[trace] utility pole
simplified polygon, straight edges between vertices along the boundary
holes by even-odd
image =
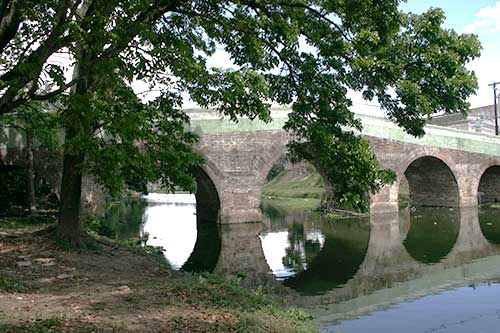
[[[498,121],[497,106],[497,95],[496,91],[497,91],[496,85],[499,84],[500,84],[500,82],[495,82],[491,84],[488,85],[493,87],[494,97],[494,108],[495,126],[495,135],[498,135],[499,133]]]

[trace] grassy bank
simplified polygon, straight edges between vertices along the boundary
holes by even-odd
[[[8,228],[4,228],[0,235],[0,332],[316,332],[309,317],[300,311],[284,309],[259,289],[252,290],[242,287],[237,279],[231,279],[213,275],[194,275],[173,271],[154,249],[129,246],[97,237],[92,238],[94,245],[92,249],[78,252],[61,250],[42,227],[37,226],[38,232],[34,233],[32,228],[16,227],[13,221]]]
[[[303,167],[297,168],[290,170],[282,170],[266,184],[263,189],[263,198],[264,206],[266,203],[288,210],[314,210],[319,206],[324,189],[321,177],[311,166],[304,165]]]

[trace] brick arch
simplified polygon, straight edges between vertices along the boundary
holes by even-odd
[[[452,172],[456,179],[456,172],[454,169],[455,164],[453,160],[449,155],[444,152],[428,147],[421,146],[416,149],[414,149],[410,152],[406,154],[404,160],[397,164],[394,169],[398,176],[403,174],[412,163],[418,159],[424,157],[433,157],[442,161]]]
[[[500,202],[500,163],[490,163],[483,165],[478,175],[477,188],[477,192],[478,204],[482,204],[495,203]]]
[[[401,177],[404,175],[408,181],[410,189],[410,200],[414,206],[429,206],[456,207],[460,206],[461,190],[456,174],[452,168],[453,164],[445,155],[429,153],[425,151],[413,153],[400,167],[397,171],[398,176],[398,192]]]
[[[262,195],[262,190],[270,171],[282,158],[286,156],[286,150],[287,152],[286,144],[288,141],[287,139],[286,142],[278,142],[273,145],[266,154],[266,162],[262,168],[259,172],[257,177],[260,191],[260,198]],[[317,167],[317,164],[313,161],[308,161],[314,168],[318,173],[323,180],[324,187],[324,191],[322,199],[322,204],[324,200],[328,200],[332,195],[332,186],[326,180],[326,176],[324,171]]]
[[[388,154],[389,151],[396,148],[399,143],[395,141],[388,141],[392,144],[386,147],[382,141],[378,139],[370,138],[371,145],[382,168],[392,169],[396,174],[397,179],[394,183],[385,185],[378,193],[370,195],[370,214],[384,214],[397,211],[399,210],[399,202],[398,204],[400,184],[401,180],[409,166],[418,159],[426,157],[432,157],[441,161],[450,171],[454,179],[458,186],[459,199],[462,199],[462,189],[459,182],[464,178],[456,169],[453,159],[445,152],[431,147],[419,146],[414,146],[410,149],[404,150],[395,154]],[[392,146],[396,143],[396,147]]]
[[[279,139],[279,141],[274,143],[266,152],[263,152],[263,157],[265,160],[263,167],[258,172],[257,177],[257,181],[261,188],[265,183],[267,177],[273,166],[279,162],[286,154],[287,149],[286,145],[288,142],[288,137]]]

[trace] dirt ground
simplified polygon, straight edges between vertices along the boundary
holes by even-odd
[[[149,255],[141,249],[102,241],[93,249],[78,252],[61,250],[47,233],[34,233],[32,229],[12,232],[0,232],[0,332],[253,332],[310,332],[315,330],[306,315],[299,312],[281,309],[272,303],[267,296],[241,287],[216,276],[195,276],[171,270],[157,255]]]

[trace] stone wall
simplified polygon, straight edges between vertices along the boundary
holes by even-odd
[[[398,177],[398,181],[393,184],[385,186],[379,193],[372,196],[371,213],[385,213],[398,210],[398,197],[399,181],[404,175],[408,179],[410,190],[410,196],[417,205],[453,207],[472,207],[478,205],[478,195],[479,183],[482,175],[489,167],[500,164],[500,157],[454,149],[445,149],[414,144],[395,140],[391,140],[374,137],[367,137],[382,167],[394,170]],[[456,190],[458,190],[458,202],[457,204]],[[416,164],[412,165],[417,160]]]
[[[50,185],[52,191],[59,199],[62,177],[62,166],[63,156],[61,152],[46,150],[48,149],[34,149],[34,168],[37,175]],[[82,215],[102,215],[106,207],[106,195],[102,188],[98,185],[92,177],[88,176],[84,176],[82,180],[82,190],[81,211]],[[14,166],[24,168],[26,167],[26,151],[22,148],[9,148],[3,147],[0,151],[0,165],[7,166]]]
[[[373,214],[393,212],[398,211],[399,181],[407,176],[412,204],[427,206],[463,207],[476,206],[478,202],[478,192],[482,175],[490,166],[500,166],[500,146],[494,137],[463,134],[459,139],[450,137],[452,149],[442,147],[445,136],[433,135],[432,145],[426,145],[427,141],[413,141],[404,136],[399,140],[386,138],[388,134],[384,132],[377,136],[365,135],[382,167],[394,170],[399,179],[393,184],[384,186],[379,193],[372,195],[370,209]],[[220,133],[212,132],[201,133],[200,141],[195,148],[206,158],[206,164],[196,173],[199,191],[197,195],[198,208],[211,216],[217,210],[219,222],[228,224],[263,220],[260,208],[262,189],[271,168],[284,156],[290,135],[281,130],[265,130],[232,132],[228,130]],[[60,186],[61,154],[38,150],[35,153],[35,167],[57,192]],[[91,179],[86,179],[84,183],[83,206],[87,212],[96,213],[102,212],[105,204],[105,195]],[[11,164],[24,165],[24,153],[22,149],[4,148],[0,150],[0,163],[7,165]],[[496,175],[487,175],[481,181],[481,192],[489,193],[496,198],[500,197]]]
[[[258,132],[246,132],[211,134],[204,134],[196,148],[205,156],[207,161],[203,169],[213,182],[220,200],[220,222],[225,223],[236,223],[262,220],[262,215],[260,209],[262,187],[268,174],[272,167],[285,153],[285,146],[288,141],[288,135],[283,131],[262,131]]]

